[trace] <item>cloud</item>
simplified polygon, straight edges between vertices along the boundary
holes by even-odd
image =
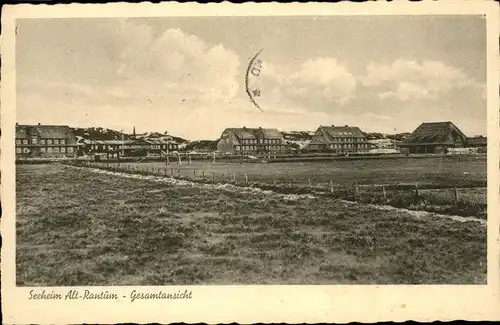
[[[309,111],[330,111],[332,106],[342,106],[348,103],[356,94],[356,78],[342,65],[335,58],[327,57],[319,57],[317,58],[305,60],[297,64],[297,62],[269,62],[263,59],[263,64],[262,73],[259,77],[258,86],[263,92],[262,98],[258,98],[265,103],[264,105],[270,109],[282,111],[285,110],[292,112],[301,111],[301,107],[305,107]]]
[[[239,73],[240,60],[237,54],[220,44],[210,45],[197,36],[188,34],[179,29],[167,29],[159,38],[141,42],[131,47],[126,47],[121,56],[121,63],[118,72],[123,78],[133,80],[138,76],[149,80],[144,80],[145,83],[152,82],[168,87],[169,95],[184,99],[189,98],[204,99],[208,101],[226,100],[235,97],[239,89],[237,80]]]
[[[457,68],[449,66],[442,62],[438,61],[424,61],[420,63],[416,61],[400,59],[388,65],[378,64],[371,62],[367,67],[366,75],[360,78],[362,84],[366,87],[370,87],[378,90],[378,97],[382,99],[393,97],[404,101],[415,99],[437,99],[440,95],[448,93],[453,90],[470,87],[480,87],[481,85],[473,79],[468,77],[463,71]]]

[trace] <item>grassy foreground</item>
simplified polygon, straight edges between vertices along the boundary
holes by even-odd
[[[376,210],[371,207],[326,198],[289,201],[274,195],[241,193],[195,187],[183,187],[93,173],[89,170],[53,165],[17,165],[17,285],[156,285],[179,284],[399,284],[440,283],[486,283],[486,227],[476,222],[462,223],[442,218],[418,219],[404,212]]]

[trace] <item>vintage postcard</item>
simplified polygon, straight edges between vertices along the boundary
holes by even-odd
[[[2,13],[1,123],[2,311],[6,323],[162,323],[347,322],[465,320],[500,320],[499,241],[499,146],[498,5],[492,1],[464,2],[333,4],[130,3],[6,6]]]

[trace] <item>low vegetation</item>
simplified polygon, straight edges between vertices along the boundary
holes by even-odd
[[[376,209],[372,206],[346,202],[332,198],[285,200],[276,194],[249,194],[196,187],[169,186],[163,183],[124,178],[61,165],[17,165],[17,285],[144,285],[201,284],[438,284],[486,283],[486,227],[478,222],[460,222],[439,217],[419,218],[403,211]]]
[[[476,156],[455,156],[457,157],[412,158],[380,161],[368,160],[304,163],[243,164],[233,163],[193,163],[185,162],[181,165],[173,162],[167,166],[164,162],[150,162],[113,164],[101,163],[101,168],[116,169],[127,172],[167,175],[201,182],[234,183],[246,186],[254,186],[283,193],[325,193],[329,196],[368,203],[390,205],[396,207],[465,216],[474,216],[486,219],[487,213],[486,178],[486,157]],[[356,185],[358,185],[358,195],[356,195]]]

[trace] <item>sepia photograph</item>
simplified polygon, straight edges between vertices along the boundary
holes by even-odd
[[[17,72],[16,175],[17,284],[26,285],[293,284],[423,284],[484,283],[486,279],[486,71],[485,18],[480,16],[356,17],[242,17],[114,19],[26,19],[17,22],[16,57]],[[349,34],[337,32],[348,28]]]
[[[492,217],[489,196],[489,149],[499,146],[488,108],[488,44],[486,14],[374,14],[336,15],[299,13],[283,15],[243,14],[64,17],[24,17],[15,19],[12,53],[15,67],[7,82],[13,81],[12,125],[5,123],[5,106],[2,110],[2,131],[10,129],[11,140],[2,140],[1,153],[10,152],[13,166],[15,237],[15,286],[29,289],[27,299],[117,299],[122,296],[107,290],[82,290],[61,294],[55,288],[74,287],[162,286],[176,288],[167,293],[139,293],[134,290],[129,299],[191,299],[197,293],[188,286],[315,285],[488,285],[488,221]],[[9,191],[2,176],[2,195]]]

